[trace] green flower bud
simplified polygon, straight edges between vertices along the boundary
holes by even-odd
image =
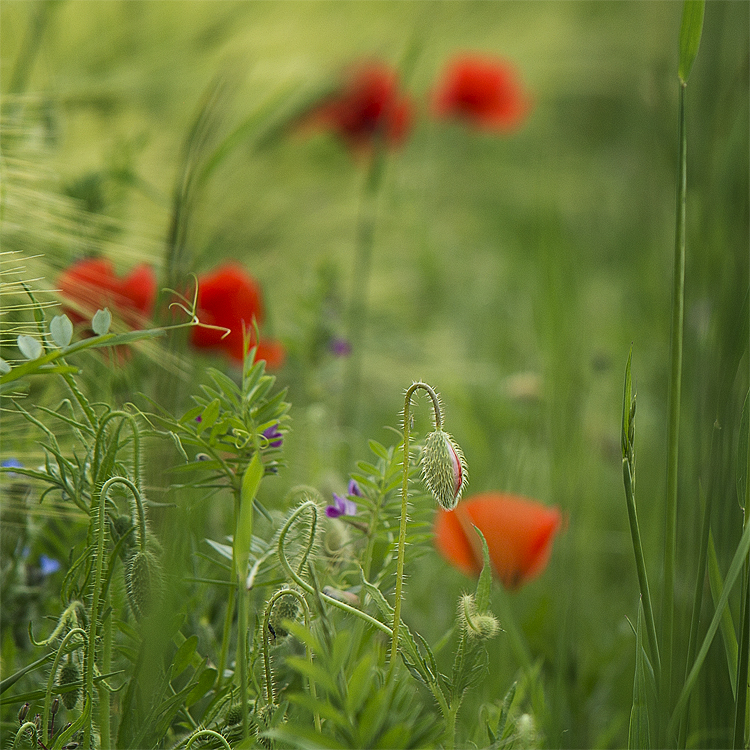
[[[300,604],[296,597],[290,594],[288,594],[278,598],[274,603],[270,615],[268,623],[268,627],[272,642],[275,643],[277,639],[284,639],[289,635],[288,631],[284,628],[283,623],[286,620],[295,621],[299,614]]]
[[[459,601],[459,617],[462,626],[470,638],[475,638],[479,640],[488,640],[494,637],[500,629],[499,623],[491,612],[477,613],[474,596],[470,594],[464,594]]]
[[[79,670],[76,664],[72,661],[64,664],[61,668],[58,675],[58,687],[63,688],[73,683],[79,682],[81,678]],[[63,704],[67,709],[72,710],[78,702],[79,694],[81,690],[80,686],[74,689],[64,692],[61,695]]]
[[[460,448],[449,434],[442,430],[435,430],[427,436],[422,453],[422,471],[423,479],[438,503],[446,510],[453,510],[456,506],[463,490],[468,481],[468,475],[465,459]]]
[[[147,616],[152,611],[154,602],[158,601],[163,586],[161,566],[156,556],[149,550],[140,550],[131,556],[126,567],[125,577],[128,600],[135,616],[139,620]]]

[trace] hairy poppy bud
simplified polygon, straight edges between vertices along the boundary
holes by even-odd
[[[286,620],[295,621],[298,615],[300,606],[299,602],[294,595],[288,594],[278,598],[274,603],[269,618],[268,627],[273,643],[278,639],[282,639],[289,635],[288,631],[284,628],[283,623]]]
[[[475,638],[479,640],[488,640],[494,637],[500,629],[499,623],[491,612],[478,613],[476,610],[476,604],[473,595],[469,594],[465,594],[459,600],[459,609],[458,613],[461,624],[470,638]]]
[[[151,613],[154,602],[158,600],[162,586],[162,576],[161,567],[157,558],[150,550],[140,550],[131,556],[126,567],[126,586],[128,599],[134,614],[139,620]]]
[[[58,677],[58,687],[62,689],[71,684],[79,682],[81,678],[79,670],[77,666],[74,662],[67,662],[61,667]],[[80,691],[80,687],[75,688],[62,693],[62,700],[63,704],[68,710],[72,710],[76,705],[78,701]]]
[[[422,460],[422,472],[424,480],[438,503],[446,510],[452,510],[457,504],[464,488],[468,481],[467,467],[462,451],[449,434],[442,430],[435,430],[427,436],[423,449]]]

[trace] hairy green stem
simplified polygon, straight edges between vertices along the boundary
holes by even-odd
[[[271,613],[275,602],[284,595],[291,595],[298,600],[302,608],[305,628],[310,629],[310,614],[307,602],[303,595],[298,591],[288,588],[277,591],[270,599],[266,606],[263,624],[263,633],[262,638],[264,665],[266,685],[266,699],[268,704],[274,706],[275,700],[273,685],[273,676],[270,662],[269,643],[269,625]],[[317,701],[316,688],[312,675],[308,680],[310,693],[313,700]],[[315,709],[314,718],[316,731],[320,734],[322,726],[319,712]],[[313,663],[313,656],[310,649],[306,644],[306,653],[309,663]]]
[[[219,741],[222,746],[228,750],[233,750],[224,736],[219,733],[210,729],[200,729],[191,735],[186,745],[185,750],[189,750],[189,749],[197,739],[204,737],[211,737]]]
[[[100,744],[101,750],[111,750],[111,712],[109,687],[103,678],[98,685],[99,705],[99,718]],[[112,626],[111,610],[103,623],[102,662],[102,671],[105,675],[111,672]]]
[[[49,733],[48,726],[54,683],[57,676],[60,660],[62,656],[68,653],[66,648],[69,642],[75,636],[81,637],[85,643],[87,639],[86,633],[82,628],[76,627],[67,632],[56,652],[47,682],[42,719],[42,737],[48,738]]]
[[[407,390],[405,394],[403,421],[403,473],[401,493],[401,510],[397,557],[396,585],[395,592],[393,628],[390,656],[391,670],[395,663],[398,647],[398,641],[405,560],[405,546],[408,511],[409,442],[410,436],[410,417],[411,397],[417,389],[426,390],[432,400],[433,406],[435,429],[442,430],[442,415],[437,394],[430,386],[422,382],[415,382]]]
[[[281,530],[277,544],[277,548],[280,561],[286,573],[298,586],[309,594],[316,595],[323,601],[363,620],[374,627],[390,636],[392,635],[392,629],[361,610],[349,605],[322,592],[318,592],[309,584],[292,568],[286,556],[284,547],[285,537],[293,523],[302,512],[308,510],[312,513],[314,521],[317,522],[318,507],[314,501],[308,500],[301,504],[289,517]]]
[[[671,711],[671,690],[673,659],[674,621],[674,592],[675,586],[678,486],[679,433],[682,375],[686,236],[686,181],[687,147],[685,107],[685,83],[680,81],[679,96],[678,133],[679,153],[678,159],[677,212],[675,239],[672,299],[670,376],[668,419],[666,515],[662,625],[662,673],[660,683],[661,714],[666,717]],[[659,744],[666,745],[672,744],[669,737],[661,736]]]
[[[12,750],[16,750],[16,749],[21,738],[27,731],[31,731],[33,736],[33,742],[32,747],[37,748],[39,745],[39,737],[36,725],[33,721],[25,721],[19,728],[13,740]]]

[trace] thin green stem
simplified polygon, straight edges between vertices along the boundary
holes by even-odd
[[[670,376],[668,417],[667,480],[664,575],[662,621],[662,673],[660,682],[661,716],[668,716],[671,711],[671,690],[673,659],[674,621],[674,599],[675,587],[678,485],[679,434],[682,373],[686,238],[686,184],[687,148],[685,106],[685,84],[681,82],[679,90],[678,139],[679,144],[675,242],[672,299]],[[662,745],[674,744],[669,737],[660,737]]]
[[[234,612],[236,589],[234,586],[230,586],[228,595],[224,626],[222,636],[222,641],[219,659],[217,679],[216,680],[217,691],[222,682],[227,661],[229,639]],[[234,570],[234,560],[231,568]]]
[[[646,627],[656,674],[658,679],[661,668],[661,661],[651,597],[638,522],[630,464],[627,459],[623,459],[623,474],[628,515],[639,586],[644,613]]]
[[[238,579],[238,624],[236,665],[240,678],[240,698],[242,706],[247,706],[249,694],[248,687],[247,652],[248,620],[248,595],[244,587],[244,582]],[[248,713],[244,709],[242,722],[243,732],[243,739],[249,737],[249,720]]]
[[[351,426],[357,415],[358,403],[358,393],[361,376],[364,336],[367,321],[369,297],[369,290],[374,242],[377,197],[382,180],[386,160],[384,149],[377,144],[371,160],[363,188],[355,244],[355,258],[348,305],[346,324],[346,339],[350,344],[352,352],[348,362],[346,381],[342,390],[341,420],[343,426]]]
[[[410,416],[411,398],[416,389],[424,389],[430,395],[433,404],[434,420],[436,431],[442,429],[442,415],[437,394],[430,386],[422,382],[415,382],[407,390],[405,394],[403,421],[403,472],[401,494],[400,526],[399,530],[393,627],[390,656],[390,669],[394,668],[398,647],[398,641],[405,560],[405,547],[408,513],[408,486],[409,464]]]

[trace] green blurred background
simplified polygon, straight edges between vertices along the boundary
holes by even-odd
[[[390,443],[385,425],[397,426],[404,387],[422,378],[442,392],[449,428],[467,454],[471,492],[495,489],[527,495],[561,507],[568,521],[545,575],[510,599],[498,589],[495,604],[523,628],[541,672],[528,703],[550,747],[623,746],[632,696],[634,638],[625,617],[635,618],[638,593],[622,488],[620,441],[623,375],[630,344],[638,399],[637,436],[639,513],[652,580],[658,592],[662,540],[671,275],[674,238],[677,137],[677,42],[682,5],[677,2],[378,2],[70,1],[45,4],[4,0],[0,9],[2,87],[7,103],[22,97],[28,133],[19,156],[30,172],[6,174],[6,194],[32,181],[39,197],[5,204],[5,249],[21,249],[49,279],[78,256],[93,234],[123,271],[142,259],[161,267],[184,142],[212,80],[222,82],[208,140],[215,143],[255,112],[260,131],[354,62],[374,57],[401,69],[403,86],[418,103],[414,129],[403,148],[389,156],[379,200],[365,339],[359,420],[345,431],[335,421],[345,363],[316,350],[322,316],[343,333],[343,309],[361,281],[352,278],[356,226],[366,169],[330,133],[275,132],[260,145],[251,136],[228,155],[191,207],[187,247],[189,267],[205,271],[225,256],[240,259],[264,286],[269,331],[288,347],[287,365],[279,374],[293,404],[288,470],[269,493],[269,503],[300,482],[334,490],[367,452],[367,437]],[[708,2],[703,39],[688,90],[688,229],[678,605],[689,611],[700,486],[716,492],[714,529],[721,563],[726,566],[742,522],[734,488],[734,458],[747,369],[748,209],[748,2]],[[527,121],[513,134],[484,133],[429,117],[428,99],[448,59],[469,50],[512,61],[534,103]],[[470,582],[431,553],[410,571],[404,618],[433,642],[452,622],[456,596]],[[722,702],[730,686],[719,652],[704,670],[701,703],[709,730],[691,744],[722,746],[727,737]],[[484,700],[500,699],[520,667],[502,636],[490,644],[491,674],[464,707],[470,716]],[[84,210],[90,228],[49,238],[36,215],[57,195]],[[418,409],[417,427],[427,427],[427,404]]]

